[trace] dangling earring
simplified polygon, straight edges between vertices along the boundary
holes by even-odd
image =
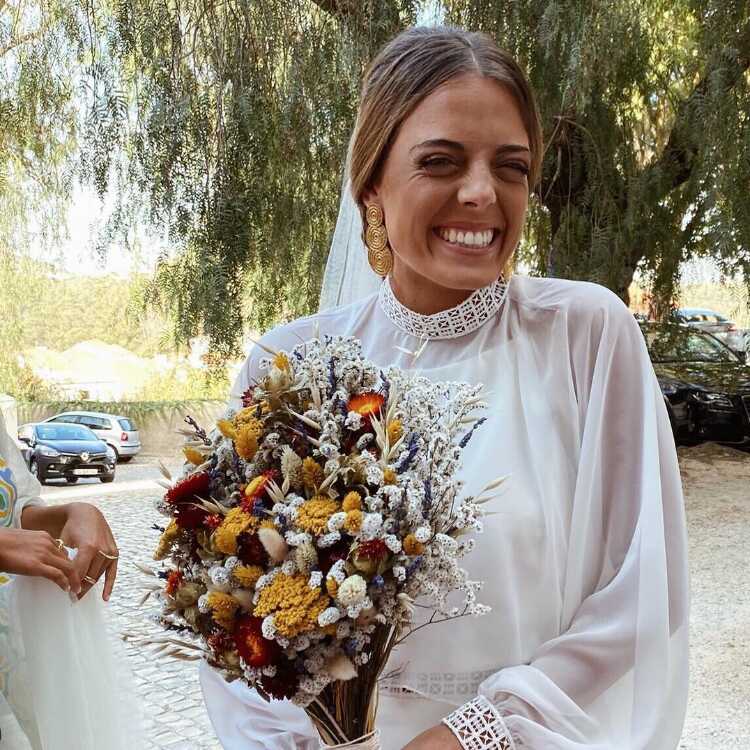
[[[393,255],[388,243],[387,231],[383,223],[384,217],[382,209],[375,204],[371,204],[366,211],[366,218],[367,226],[365,234],[365,240],[368,250],[368,261],[374,272],[382,277],[386,277],[393,268]]]

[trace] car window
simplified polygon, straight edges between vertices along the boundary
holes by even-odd
[[[111,429],[111,423],[107,420],[102,418],[87,416],[81,416],[80,422],[90,428],[96,430]]]
[[[728,348],[714,338],[694,329],[669,328],[667,329],[652,329],[645,332],[647,344],[651,358],[655,362],[738,362],[737,358]]]
[[[81,425],[63,424],[44,423],[36,426],[35,430],[38,439],[43,440],[55,440],[90,441],[98,439],[94,433],[89,429]]]
[[[57,423],[61,422],[66,423],[78,423],[80,418],[76,415],[68,414],[61,414],[48,421],[52,423]]]
[[[124,431],[132,432],[137,430],[135,424],[126,418],[122,418],[118,420],[119,424]]]

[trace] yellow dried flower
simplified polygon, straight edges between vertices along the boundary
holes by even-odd
[[[403,541],[403,549],[406,554],[410,556],[421,555],[424,551],[424,545],[417,540],[414,534],[409,534]]]
[[[207,597],[207,605],[215,622],[226,630],[231,631],[234,629],[235,621],[235,615],[240,605],[231,595],[220,592],[211,592]]]
[[[223,436],[233,440],[236,438],[237,432],[235,427],[232,421],[227,419],[222,419],[217,422],[217,427]]]
[[[329,518],[340,509],[340,504],[335,500],[323,495],[317,495],[303,504],[298,508],[297,515],[297,525],[306,531],[318,535],[326,531]]]
[[[201,452],[192,447],[187,446],[183,448],[183,453],[187,461],[192,464],[196,466],[200,466],[204,462],[205,458]]]
[[[214,532],[212,536],[213,547],[217,550],[228,555],[234,555],[237,551],[237,539],[238,535],[250,528],[254,527],[257,521],[255,517],[246,512],[239,507],[236,507],[229,511],[221,524]]]
[[[397,419],[389,421],[387,428],[387,433],[390,446],[394,445],[403,435],[403,427],[401,421]]]
[[[257,409],[255,406],[245,407],[233,416],[233,423],[236,429],[238,429],[243,426],[248,426],[252,427],[257,437],[262,433],[263,423],[256,417]]]
[[[311,457],[307,457],[303,460],[302,469],[302,475],[303,483],[306,489],[311,492],[316,492],[323,480],[324,476],[323,468]]]
[[[259,566],[255,565],[237,565],[232,571],[232,576],[237,582],[241,586],[246,589],[250,589],[254,588],[257,581],[263,573],[263,569]]]
[[[177,539],[180,533],[180,529],[174,519],[172,519],[166,528],[161,537],[154,555],[154,560],[163,560],[169,552],[173,542]]]
[[[342,511],[347,512],[353,510],[362,510],[362,499],[359,493],[355,491],[350,491],[344,498],[342,505]]]
[[[274,356],[273,361],[274,366],[280,370],[288,372],[290,371],[290,364],[289,360],[287,356],[284,352],[279,352]]]
[[[247,461],[251,461],[258,449],[258,440],[253,429],[247,426],[244,426],[239,429],[235,439],[235,449],[240,457]]]
[[[354,509],[348,512],[344,523],[344,527],[347,532],[351,534],[355,534],[360,530],[364,516],[363,511]]]
[[[321,592],[319,588],[311,589],[308,584],[308,576],[297,574],[291,576],[281,573],[267,586],[261,590],[254,612],[255,616],[262,617],[273,614],[277,630],[283,637],[291,638],[317,627],[318,616],[330,603],[329,597]]]
[[[249,482],[245,489],[245,493],[246,497],[251,497],[260,494],[259,492],[264,485],[268,483],[268,476],[261,474]]]
[[[326,590],[329,595],[333,598],[335,598],[338,592],[339,585],[337,581],[334,577],[330,576],[326,578]]]
[[[337,636],[338,627],[336,623],[334,623],[323,627],[322,632],[326,635],[333,636]]]
[[[388,467],[389,468],[384,469],[383,473],[384,481],[383,479],[385,485],[395,485],[397,482],[397,474],[392,468]]]

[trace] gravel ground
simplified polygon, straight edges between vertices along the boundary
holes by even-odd
[[[692,597],[691,630],[691,686],[687,719],[681,747],[691,750],[725,750],[750,748],[750,554],[750,454],[714,445],[708,444],[679,450],[688,520]]]
[[[680,747],[689,750],[748,750],[750,746],[750,538],[750,454],[709,444],[679,450],[689,528],[690,562],[692,581],[691,653],[691,687],[687,721]],[[155,662],[148,650],[130,645],[127,653],[146,709],[149,734],[148,749],[163,750],[220,750],[200,699],[194,665],[182,662]],[[158,475],[154,457],[140,456],[131,464],[119,466],[116,483],[104,486],[85,479],[78,487],[47,487],[44,494],[50,502],[67,502],[78,498],[96,502],[108,516],[118,538],[125,559],[141,558],[145,547],[154,544],[148,525],[158,519],[151,507],[151,499],[160,491],[153,481]],[[143,579],[132,566],[125,564],[119,579],[118,592],[112,603],[116,630],[144,633],[148,630],[137,604]]]

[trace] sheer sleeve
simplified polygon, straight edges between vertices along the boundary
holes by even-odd
[[[578,402],[580,425],[580,457],[570,523],[564,597],[567,606],[558,636],[540,646],[528,664],[506,668],[490,676],[479,686],[479,697],[457,711],[459,719],[477,710],[477,701],[497,715],[494,723],[485,711],[491,739],[484,747],[544,750],[665,750],[678,747],[687,700],[688,585],[684,507],[675,447],[662,397],[637,322],[617,298],[605,291],[597,292],[598,309],[585,315],[569,313],[570,364]]]
[[[43,505],[44,503],[40,496],[41,486],[37,479],[32,475],[28,469],[21,453],[13,438],[7,433],[4,421],[0,413],[0,455],[7,463],[12,475],[12,480],[16,494],[13,505],[11,525],[19,529],[21,525],[21,515],[24,508],[30,505]]]

